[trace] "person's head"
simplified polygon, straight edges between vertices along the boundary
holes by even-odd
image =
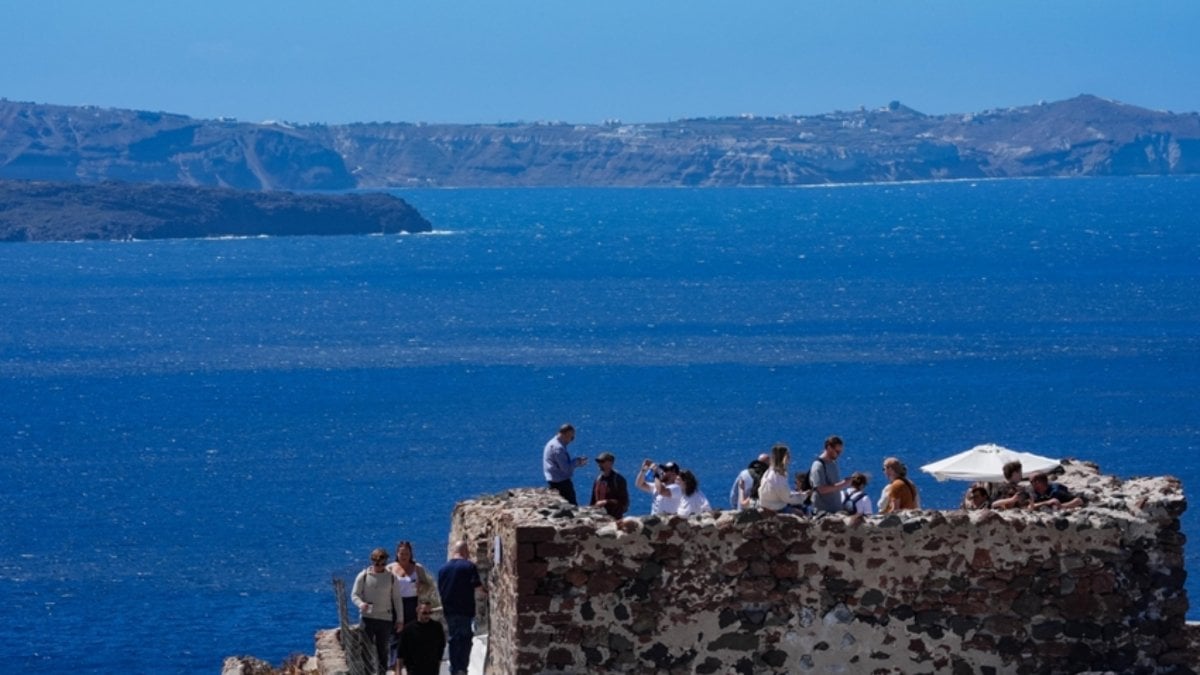
[[[600,453],[596,458],[596,463],[601,471],[606,475],[612,471],[615,461],[615,456],[610,452],[605,451]]]
[[[835,460],[840,456],[844,449],[844,445],[843,441],[839,436],[831,435],[824,441],[824,454]]]
[[[684,470],[679,475],[679,479],[683,487],[683,491],[686,496],[690,496],[695,493],[698,488],[698,481],[692,471],[688,470]]]
[[[982,508],[988,504],[988,492],[986,487],[977,484],[970,487],[968,491],[966,501],[969,508]]]
[[[385,549],[381,548],[376,548],[371,552],[370,559],[373,566],[377,571],[383,569],[386,564],[388,559],[388,555]]]
[[[424,623],[429,622],[432,618],[433,608],[431,602],[426,600],[418,602],[417,613],[417,618],[419,622]]]
[[[1013,483],[1017,483],[1021,481],[1023,477],[1022,465],[1020,461],[1012,461],[1005,464],[1002,468],[1003,475],[1006,481]]]
[[[557,436],[559,441],[565,445],[573,441],[575,437],[575,429],[572,424],[567,423],[560,426]]]
[[[412,543],[406,540],[402,540],[396,545],[395,554],[395,560],[398,562],[407,563],[413,560]]]
[[[464,540],[458,540],[452,544],[452,557],[458,558],[467,559],[469,555],[468,543]]]
[[[1030,478],[1030,483],[1035,492],[1041,495],[1049,491],[1049,479],[1046,473],[1035,473]]]
[[[790,450],[785,444],[779,443],[772,447],[770,455],[770,463],[771,467],[776,469],[776,472],[786,476],[788,462],[790,457]]]
[[[677,463],[669,461],[660,465],[659,464],[660,474],[660,480],[665,483],[669,484],[677,481],[680,475],[680,469]]]
[[[883,467],[885,474],[892,480],[900,479],[904,481],[907,477],[907,468],[898,458],[890,457],[884,460]]]
[[[868,479],[866,475],[860,472],[855,472],[850,477],[850,484],[853,489],[857,490],[861,490],[865,488],[868,482]]]
[[[767,453],[763,453],[758,456],[757,461],[764,465],[770,465],[770,455]]]
[[[813,487],[810,476],[808,472],[800,471],[795,474],[794,482],[798,491],[811,491]]]

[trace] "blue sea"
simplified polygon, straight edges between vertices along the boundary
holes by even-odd
[[[0,663],[11,672],[219,672],[223,656],[248,653],[277,662],[293,652],[311,652],[314,631],[337,624],[331,577],[353,578],[374,547],[414,540],[418,560],[435,569],[445,558],[450,513],[456,501],[517,486],[541,486],[541,447],[563,421],[577,426],[576,453],[611,451],[628,477],[643,457],[692,467],[713,503],[723,503],[737,470],[776,441],[787,442],[799,460],[816,454],[830,433],[846,439],[843,471],[868,470],[877,495],[881,459],[896,454],[913,468],[987,441],[1051,456],[1087,459],[1120,476],[1175,474],[1191,495],[1200,484],[1200,178],[1103,178],[734,190],[570,189],[402,191],[437,230],[423,235],[0,245]],[[925,506],[951,508],[966,487],[917,474]],[[1185,515],[1191,597],[1200,598],[1197,513]],[[575,480],[584,493],[596,469],[590,464]],[[637,493],[633,513],[648,513],[649,497]]]

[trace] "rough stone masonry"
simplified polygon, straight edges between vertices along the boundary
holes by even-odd
[[[615,521],[592,509],[574,508],[547,490],[518,490],[459,503],[453,515],[452,538],[472,541],[492,588],[485,607],[490,631],[487,673],[925,673],[1192,672],[1198,661],[1194,631],[1186,622],[1184,542],[1179,520],[1187,505],[1179,481],[1173,478],[1118,479],[1100,474],[1095,464],[1071,462],[1060,481],[1089,500],[1086,509],[1068,512],[924,510],[874,517],[830,515],[815,519],[750,510],[681,518],[639,517]]]

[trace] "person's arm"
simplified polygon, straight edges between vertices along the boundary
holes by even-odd
[[[404,626],[404,621],[403,600],[400,591],[400,586],[393,577],[391,580],[391,599],[394,615],[394,632],[400,633]]]
[[[359,573],[353,584],[351,598],[353,603],[362,611],[368,603],[363,596],[365,589],[365,577],[366,571]]]
[[[635,480],[635,486],[639,489],[652,495],[655,494],[654,488],[647,484],[645,477],[646,473],[654,463],[647,459],[643,463]]]

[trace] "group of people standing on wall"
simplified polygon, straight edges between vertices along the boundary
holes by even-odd
[[[449,560],[439,569],[436,580],[413,557],[412,544],[401,540],[396,548],[394,561],[389,563],[386,549],[378,548],[372,551],[369,566],[358,574],[353,585],[351,599],[360,612],[364,631],[373,652],[378,675],[391,671],[398,675],[438,675],[443,653],[448,643],[451,674],[456,675],[467,673],[473,635],[476,593],[487,594],[476,566],[470,559],[466,541],[455,542]],[[449,633],[438,620],[433,617],[439,608]]]
[[[754,460],[737,476],[729,493],[730,509],[761,508],[776,512],[813,515],[822,512],[872,514],[875,506],[866,496],[867,476],[860,472],[842,480],[838,460],[844,450],[844,442],[836,435],[825,440],[823,449],[806,471],[799,472],[789,481],[790,450],[787,445],[777,444]],[[642,463],[635,480],[635,487],[651,495],[651,514],[688,516],[713,510],[711,504],[700,488],[697,477],[674,462],[657,464],[647,458]],[[548,486],[572,504],[578,505],[573,479],[574,470],[587,464],[586,456],[572,457],[567,449],[577,433],[572,425],[564,423],[543,448],[543,472]],[[593,483],[589,505],[602,508],[615,519],[628,513],[630,501],[627,480],[614,469],[615,455],[604,451],[595,459],[600,472]],[[899,459],[892,457],[884,461],[883,470],[888,481],[877,505],[881,513],[920,508],[919,491],[907,475],[907,468]]]

